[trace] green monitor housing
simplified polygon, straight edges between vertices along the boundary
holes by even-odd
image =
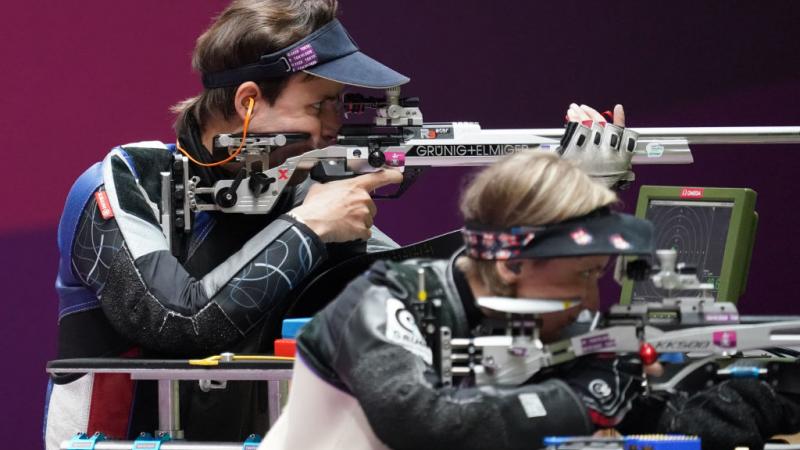
[[[676,248],[678,256],[677,261],[696,268],[701,283],[713,283],[716,288],[711,292],[717,301],[737,302],[745,290],[758,218],[755,208],[756,192],[746,188],[719,188],[656,186],[641,186],[635,216],[650,220],[654,224],[656,249]],[[627,304],[633,301],[660,301],[667,293],[655,287],[650,280],[638,282],[626,280],[622,287],[621,303]],[[698,291],[674,291],[670,295],[680,297],[700,296]]]

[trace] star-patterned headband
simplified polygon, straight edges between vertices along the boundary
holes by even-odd
[[[613,212],[607,207],[602,207],[583,216],[556,223],[539,226],[518,226],[506,229],[494,229],[472,222],[467,223],[462,231],[466,247],[466,254],[474,259],[489,260],[529,259],[597,255],[645,255],[653,252],[653,227],[650,222],[630,215]]]

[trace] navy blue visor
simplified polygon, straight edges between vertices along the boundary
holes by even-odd
[[[229,70],[203,74],[202,81],[206,89],[234,87],[247,81],[256,81],[285,77],[297,72],[303,71],[327,79],[353,86],[381,89],[402,85],[408,82],[409,78],[391,69],[362,53],[339,21],[335,19],[301,40],[282,50],[262,56],[258,62]]]

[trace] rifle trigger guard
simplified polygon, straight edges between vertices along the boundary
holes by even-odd
[[[403,180],[395,191],[389,194],[380,194],[371,196],[374,199],[395,199],[400,197],[412,185],[425,169],[425,167],[411,167],[405,166],[403,173]]]

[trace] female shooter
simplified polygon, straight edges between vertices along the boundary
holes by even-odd
[[[540,336],[544,342],[556,340],[583,311],[598,309],[598,281],[612,256],[652,253],[652,224],[608,209],[617,199],[615,193],[590,179],[574,165],[551,154],[517,154],[483,171],[467,188],[460,206],[465,220],[465,250],[448,261],[379,262],[352,283],[305,327],[298,338],[298,353],[288,405],[260,448],[345,448],[540,449],[545,435],[590,435],[598,428],[614,427],[624,432],[669,432],[701,435],[704,448],[730,449],[739,444],[759,449],[772,434],[800,431],[800,406],[761,381],[735,379],[691,397],[680,397],[659,403],[639,401],[641,365],[626,370],[627,361],[616,358],[586,358],[572,362],[546,377],[520,384],[473,385],[467,380],[456,386],[443,386],[435,368],[435,357],[423,334],[426,329],[414,305],[420,299],[441,301],[441,325],[449,327],[454,338],[490,335],[498,314],[478,306],[476,299],[494,297],[560,300],[574,306],[540,316]]]

